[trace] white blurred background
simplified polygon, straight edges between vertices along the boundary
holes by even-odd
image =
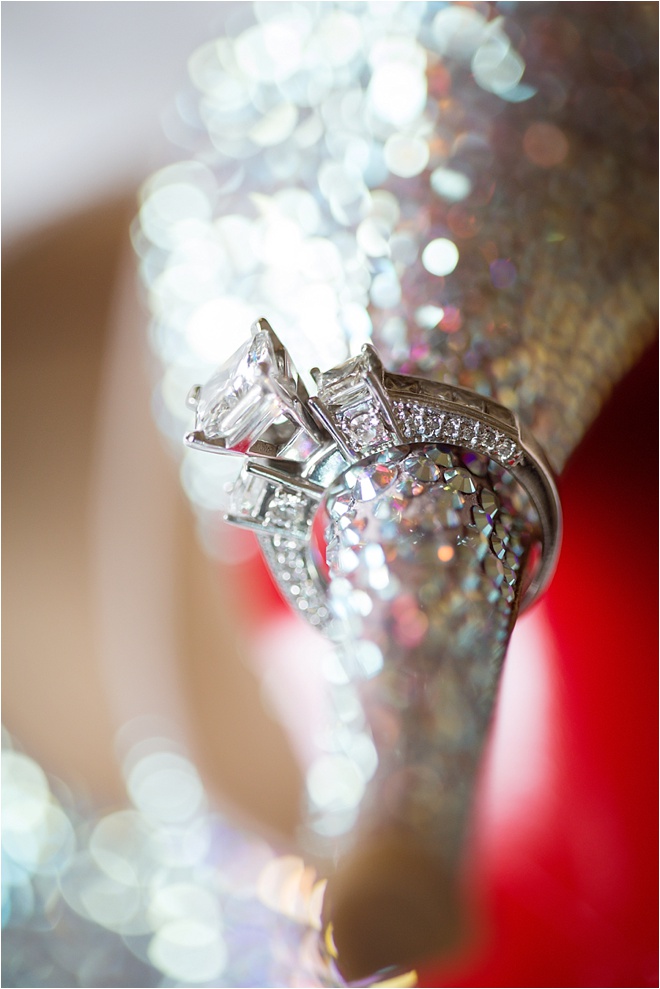
[[[72,212],[136,186],[168,153],[160,120],[185,82],[187,59],[195,48],[221,29],[227,18],[238,13],[241,2],[25,2],[6,0],[2,4],[2,224],[4,244]]]

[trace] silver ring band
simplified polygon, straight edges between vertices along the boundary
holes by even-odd
[[[360,355],[327,372],[311,371],[319,393],[310,398],[285,349],[264,318],[252,326],[252,339],[204,386],[195,386],[188,401],[196,411],[195,429],[184,438],[189,446],[223,454],[239,454],[247,458],[232,493],[227,521],[256,530],[273,575],[287,597],[315,625],[326,625],[329,615],[325,600],[325,585],[312,551],[311,536],[318,505],[329,486],[351,467],[392,447],[436,443],[458,446],[494,460],[507,469],[527,492],[539,517],[542,551],[521,605],[528,608],[549,583],[556,566],[561,540],[561,508],[553,474],[541,449],[509,409],[477,393],[420,378],[386,372],[375,349],[366,343]]]

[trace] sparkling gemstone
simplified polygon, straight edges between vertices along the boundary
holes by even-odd
[[[480,429],[480,425],[478,421],[466,418],[462,422],[459,434],[459,438],[460,442],[469,447],[475,446],[478,440]]]
[[[451,452],[447,449],[443,449],[442,447],[439,447],[428,451],[427,456],[435,462],[439,467],[452,468],[454,463]]]
[[[466,470],[460,468],[453,471],[445,471],[445,479],[452,490],[465,494],[475,493],[476,487],[473,479]]]
[[[456,415],[447,416],[444,423],[444,432],[448,440],[453,441],[458,439],[462,423],[461,417]]]
[[[274,525],[288,529],[293,528],[305,528],[307,524],[307,512],[308,504],[305,498],[291,492],[283,491],[278,491],[273,495],[266,512],[266,521]]]
[[[491,534],[491,546],[494,553],[500,560],[504,559],[506,551],[506,541],[495,533]]]
[[[515,571],[520,568],[520,563],[515,554],[509,549],[507,549],[503,561],[506,566]]]
[[[476,477],[485,478],[488,471],[488,464],[486,459],[481,455],[472,451],[463,451],[461,455],[462,463],[469,469],[470,473]]]
[[[346,422],[345,427],[346,433],[350,443],[358,449],[363,450],[376,443],[387,441],[389,434],[382,418],[376,411],[366,411],[358,414]]]
[[[331,511],[331,516],[333,519],[337,519],[344,515],[349,509],[353,500],[352,494],[348,491],[340,494],[333,499]]]
[[[479,437],[479,446],[491,454],[493,452],[501,435],[494,428],[485,426],[481,429]]]
[[[500,560],[496,559],[494,556],[488,555],[484,560],[483,564],[486,574],[499,589],[504,579],[504,568]]]
[[[420,455],[407,458],[403,464],[404,468],[408,471],[411,476],[417,480],[426,483],[432,483],[436,481],[440,478],[440,470],[433,461],[425,456]]]
[[[397,475],[397,471],[396,467],[378,463],[366,469],[375,487],[380,491],[384,491],[395,479]]]
[[[513,587],[515,584],[517,579],[515,571],[511,568],[503,564],[504,579],[508,585]]]
[[[246,451],[259,436],[283,414],[286,404],[281,395],[281,389],[291,394],[295,387],[293,382],[279,370],[269,334],[265,331],[258,331],[251,340],[242,345],[216,372],[200,390],[197,407],[197,427],[209,438],[223,438],[228,449]],[[275,380],[280,386],[280,391],[274,386]]]
[[[491,518],[495,515],[499,507],[499,502],[496,495],[489,489],[484,487],[480,492],[479,499],[482,507]]]
[[[366,375],[369,367],[365,357],[361,355],[346,362],[339,367],[320,374],[318,378],[318,396],[328,405],[344,405],[351,404],[367,390]]]
[[[495,451],[496,455],[502,460],[507,463],[512,461],[516,458],[517,450],[516,444],[510,438],[503,438],[499,442]]]
[[[246,516],[256,517],[259,513],[268,482],[262,477],[243,470],[234,484],[230,494],[229,509],[231,515]]]
[[[361,470],[354,489],[354,495],[357,500],[362,501],[370,501],[383,491],[387,489],[397,476],[397,472],[396,468],[390,468],[382,464],[375,464]]]
[[[484,510],[474,506],[473,511],[473,517],[474,523],[483,534],[487,536],[492,532],[493,527],[490,518]]]

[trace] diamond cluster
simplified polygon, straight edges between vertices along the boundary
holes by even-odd
[[[450,412],[419,402],[398,400],[393,402],[393,411],[396,418],[400,423],[404,437],[409,441],[436,440],[465,447],[488,456],[506,466],[515,466],[521,462],[523,454],[518,444],[511,437],[478,419],[468,415]]]

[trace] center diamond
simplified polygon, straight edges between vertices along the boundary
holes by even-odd
[[[200,389],[197,401],[197,427],[208,439],[224,438],[226,448],[245,452],[265,430],[284,414],[289,407],[289,398],[296,386],[279,367],[270,335],[266,330],[257,330],[251,340],[242,345],[216,372],[210,380]]]

